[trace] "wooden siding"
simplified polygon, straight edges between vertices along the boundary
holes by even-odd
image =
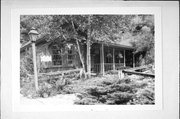
[[[72,49],[74,55],[74,59],[72,63],[73,64],[68,64],[68,56],[67,49],[64,47],[62,47],[62,65],[54,65],[52,61],[52,52],[50,46],[50,45],[51,44],[47,43],[43,45],[42,45],[37,48],[37,61],[39,66],[37,67],[41,67],[42,70],[43,68],[42,72],[48,72],[55,71],[64,70],[73,69],[79,67],[80,67],[80,60],[78,56],[77,56],[78,54],[75,49]],[[50,57],[51,59],[48,61],[42,61],[42,57],[48,57],[46,58]]]

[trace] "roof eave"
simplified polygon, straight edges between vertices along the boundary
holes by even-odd
[[[132,46],[125,45],[114,43],[106,42],[108,43],[101,41],[96,41],[96,43],[100,43],[105,45],[108,46],[112,46],[119,47],[127,49],[130,49],[134,50],[136,48]]]
[[[26,48],[30,47],[30,46],[32,42],[30,41],[28,41],[28,42],[21,46],[20,51],[21,52],[23,52]],[[44,39],[46,38],[40,38],[36,40],[35,44],[38,45],[36,44],[46,41],[44,42],[49,42]]]

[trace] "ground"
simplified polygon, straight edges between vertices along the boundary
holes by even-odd
[[[22,94],[20,100],[21,100],[21,104],[30,105],[32,104],[37,105],[65,105],[63,104],[68,105],[73,105],[75,100],[77,99],[77,96],[74,94],[66,94],[62,95],[64,94],[60,94],[58,95],[46,98],[39,98],[31,99],[26,97],[25,98]]]
[[[89,105],[101,104],[120,105],[129,105],[143,104],[141,105],[148,104],[154,104],[154,78],[140,76],[134,75],[128,75],[123,78],[124,79],[119,79],[118,75],[113,73],[109,73],[102,77],[101,76],[95,77],[90,78],[92,79],[71,79],[73,78],[66,79],[66,82],[63,86],[53,82],[57,82],[58,79],[51,79],[51,82],[44,82],[40,84],[40,91],[36,94],[33,86],[33,82],[30,83],[22,86],[21,91],[22,96],[21,98],[23,103],[34,103],[32,102],[39,104],[68,104]]]

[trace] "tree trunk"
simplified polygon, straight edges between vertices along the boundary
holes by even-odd
[[[83,68],[83,72],[84,74],[86,79],[85,67],[83,58],[81,52],[79,43],[77,39],[76,38],[76,42],[78,50],[78,51],[80,58],[81,63]]]
[[[87,78],[86,73],[84,62],[81,52],[81,51],[78,39],[76,39],[76,42],[77,46],[80,59],[83,69],[83,72],[85,76],[85,80]],[[71,19],[72,26],[75,33],[77,33],[77,32],[74,26],[73,20]]]
[[[88,21],[88,28],[87,41],[86,43],[87,47],[87,75],[89,79],[91,76],[91,58],[90,53],[91,55],[90,51],[91,47],[90,41],[91,37],[91,30],[90,27],[91,23],[90,19],[91,21],[91,17],[89,14]]]

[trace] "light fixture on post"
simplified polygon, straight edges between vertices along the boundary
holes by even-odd
[[[110,58],[112,57],[112,55],[109,51],[109,53],[107,53],[107,57]]]
[[[108,50],[107,53],[108,51],[107,56],[109,58],[113,57],[112,56],[111,52],[108,46]]]
[[[119,52],[118,56],[119,58],[123,58],[123,57],[122,53]]]
[[[35,43],[37,39],[37,37],[39,34],[35,28],[33,26],[28,34],[32,43],[32,47],[33,57],[33,63],[34,69],[34,73],[35,87],[37,92],[39,88],[38,87],[38,77],[37,70],[36,55],[36,50]]]
[[[35,28],[33,27],[32,27],[29,33],[28,32],[31,42],[35,42],[37,39],[37,37],[39,34]]]

